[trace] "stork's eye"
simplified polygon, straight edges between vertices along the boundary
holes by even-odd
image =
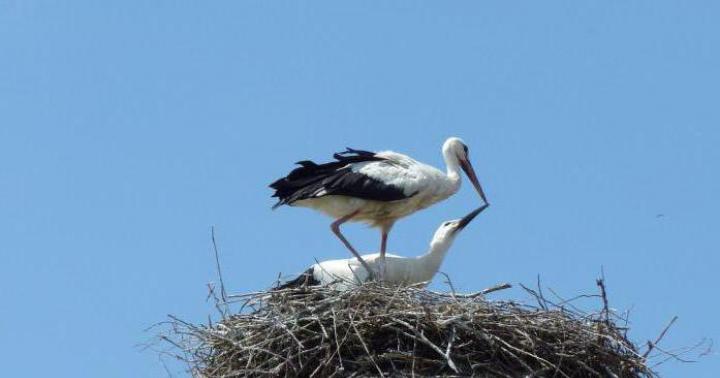
[[[469,153],[469,150],[467,145],[463,145],[463,147],[466,157]]]
[[[448,221],[449,222],[446,222],[442,225],[445,227],[450,226],[452,222]]]

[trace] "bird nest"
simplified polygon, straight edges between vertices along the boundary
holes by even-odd
[[[218,302],[223,316],[219,322],[203,325],[191,324],[172,317],[170,332],[163,337],[181,351],[178,356],[187,362],[194,377],[283,376],[337,377],[354,376],[468,376],[491,377],[655,377],[646,364],[646,359],[628,339],[624,328],[609,308],[602,288],[603,309],[595,313],[581,312],[572,305],[552,303],[531,289],[525,288],[538,299],[537,305],[526,305],[513,302],[487,300],[484,294],[510,286],[504,285],[473,294],[440,293],[416,287],[387,287],[371,282],[342,293],[325,287],[302,287],[232,296],[240,309],[231,315],[225,301]]]

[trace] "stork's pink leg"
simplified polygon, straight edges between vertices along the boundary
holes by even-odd
[[[380,281],[383,281],[385,276],[386,270],[386,262],[385,258],[387,246],[387,241],[389,232],[393,225],[392,223],[381,226],[381,241],[380,258],[378,264],[378,277]]]
[[[374,276],[374,272],[370,267],[344,236],[342,234],[340,230],[340,225],[346,222],[358,214],[359,210],[340,218],[331,224],[331,229],[333,232],[343,243],[358,260],[361,263],[368,273],[371,280]]]
[[[381,232],[382,233],[381,238],[381,256],[383,256],[384,257],[386,252],[387,246],[388,231],[384,228],[383,228]]]

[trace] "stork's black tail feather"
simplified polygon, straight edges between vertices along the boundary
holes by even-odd
[[[306,286],[315,286],[320,284],[320,281],[316,280],[313,274],[313,268],[311,267],[296,278],[292,280],[286,282],[272,289],[274,291],[290,288],[296,288]]]
[[[296,201],[317,196],[320,190],[327,189],[340,178],[339,170],[353,163],[386,160],[372,152],[347,148],[346,151],[333,154],[335,161],[319,164],[309,160],[305,160],[297,162],[300,167],[294,169],[288,175],[277,180],[268,186],[276,191],[272,197],[278,198],[278,202],[272,207],[274,209],[285,204],[290,204]]]

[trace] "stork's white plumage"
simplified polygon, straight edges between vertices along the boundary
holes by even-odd
[[[446,140],[441,150],[447,167],[445,172],[417,161],[405,155],[390,151],[376,153],[351,149],[334,155],[336,161],[319,165],[311,161],[298,162],[301,166],[270,185],[279,201],[273,208],[286,204],[316,209],[336,219],[330,228],[368,271],[369,266],[341,233],[339,226],[348,221],[361,221],[381,229],[381,244],[378,271],[382,278],[387,236],[395,221],[447,198],[457,192],[460,186],[460,169],[465,172],[486,205],[488,203],[469,159],[467,146],[459,138],[453,137]]]
[[[401,285],[428,283],[438,271],[448,251],[460,231],[466,227],[473,219],[488,206],[487,204],[470,213],[461,219],[445,222],[440,225],[433,237],[428,250],[425,254],[414,257],[404,257],[390,254],[386,255],[386,270],[384,279],[385,283]],[[337,289],[343,290],[368,280],[369,276],[368,271],[355,257],[348,259],[330,260],[317,263],[313,265],[299,277],[278,287],[280,289],[305,285],[331,285]],[[377,269],[381,257],[379,253],[362,255],[363,259],[371,269]]]

